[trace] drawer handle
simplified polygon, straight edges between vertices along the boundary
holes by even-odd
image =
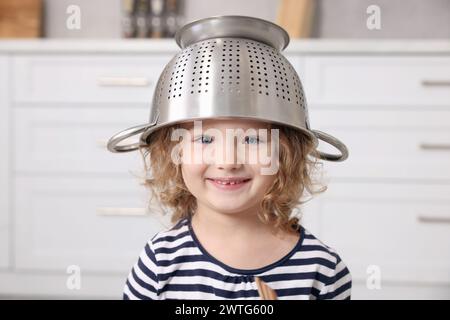
[[[430,216],[420,215],[417,217],[419,222],[424,223],[429,223],[450,224],[450,217],[446,217]]]
[[[150,85],[150,82],[148,78],[144,77],[99,77],[97,80],[98,85],[101,86],[114,86],[135,87],[145,87]]]
[[[450,144],[446,144],[428,143],[422,143],[418,146],[420,146],[420,149],[427,150],[450,150]]]
[[[421,85],[427,87],[435,87],[439,86],[440,87],[444,86],[445,87],[450,86],[450,80],[422,80]]]
[[[147,215],[147,210],[144,208],[132,208],[104,207],[100,207],[96,209],[96,214],[102,216],[143,216]]]

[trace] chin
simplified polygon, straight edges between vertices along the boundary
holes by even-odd
[[[215,209],[218,213],[219,212],[226,214],[232,214],[241,212],[245,210],[245,207],[237,206],[230,207],[228,206],[218,206],[217,203],[214,207],[214,211]]]

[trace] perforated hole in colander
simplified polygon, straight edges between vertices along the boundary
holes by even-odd
[[[167,89],[167,99],[176,99],[188,94],[192,95],[210,93],[214,90],[231,93],[242,94],[245,88],[249,88],[250,93],[281,99],[288,103],[293,103],[306,109],[302,85],[297,73],[288,60],[275,49],[263,43],[247,39],[219,38],[218,39],[201,41],[186,48],[176,56],[168,71],[171,71]],[[160,84],[164,87],[164,81]]]

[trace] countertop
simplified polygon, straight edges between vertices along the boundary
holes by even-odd
[[[70,53],[144,53],[148,52],[157,53],[176,53],[180,50],[174,39],[27,39],[23,40],[15,39],[0,40],[0,54],[11,53],[43,53],[47,52]],[[329,53],[382,54],[386,53],[413,54],[450,54],[450,39],[444,39],[423,40],[379,39],[309,39],[303,40],[293,39],[283,53],[313,53],[324,54]]]

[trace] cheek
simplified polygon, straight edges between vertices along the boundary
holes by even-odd
[[[184,181],[187,186],[194,186],[199,184],[202,183],[203,178],[205,170],[206,170],[206,166],[197,164],[181,164],[181,169]]]
[[[261,175],[260,177],[263,185],[267,187],[271,185],[272,185],[276,178],[276,176],[274,175]]]
[[[259,166],[253,168],[255,175],[254,174],[254,179],[258,188],[261,193],[266,192],[271,185],[272,187],[272,185],[276,179],[276,174],[272,174],[268,175],[261,174]]]

